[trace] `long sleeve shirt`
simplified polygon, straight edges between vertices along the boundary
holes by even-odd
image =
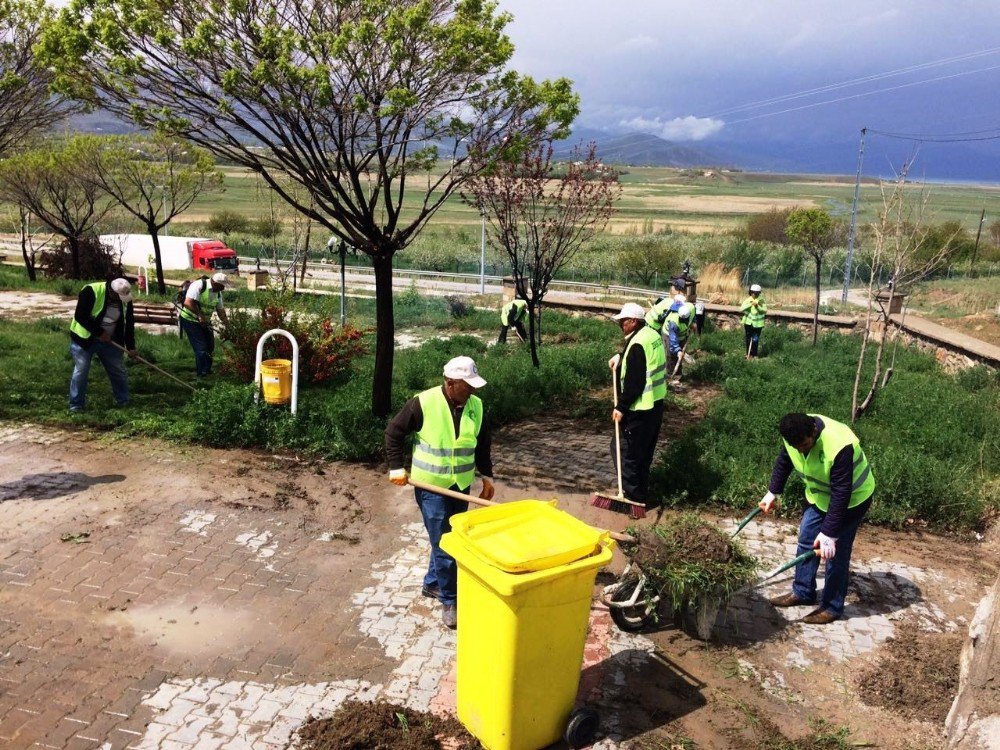
[[[419,431],[423,424],[423,412],[418,398],[414,397],[406,402],[401,410],[388,424],[385,431],[385,440],[387,461],[390,470],[404,469],[404,459],[407,453],[407,443],[409,436]],[[493,472],[491,457],[491,436],[488,428],[484,421],[477,437],[475,452],[475,462],[477,471],[483,476],[492,478]],[[465,406],[455,406],[448,401],[453,420],[456,438],[459,434],[460,420]]]
[[[114,342],[130,350],[135,350],[134,319],[132,305],[122,305],[117,299],[112,302],[110,294],[106,294],[104,306],[94,318],[91,314],[95,303],[95,292],[90,286],[85,286],[79,294],[74,314],[75,320],[92,335],[89,339],[83,339],[74,333],[70,333],[71,339],[76,343],[86,349],[90,348],[103,332],[102,321],[105,311],[109,304],[119,304],[123,309],[118,319],[111,337]]]
[[[867,512],[870,499],[853,508],[849,508],[853,478],[853,447],[849,445],[839,451],[834,460],[830,476],[830,503],[821,528],[821,533],[836,539],[845,523]],[[786,449],[783,444],[774,465],[768,490],[775,495],[781,495],[794,467]],[[818,429],[817,440],[825,425],[818,416],[815,420]]]
[[[625,339],[620,356],[617,376],[615,382],[618,393],[618,410],[624,414],[629,411],[631,406],[641,397],[645,389],[646,381],[646,363],[645,352],[642,346],[636,345],[630,348],[626,360],[625,353],[632,339],[642,327],[642,325]],[[625,378],[621,377],[621,370],[625,369]]]

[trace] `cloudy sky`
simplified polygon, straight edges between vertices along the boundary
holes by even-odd
[[[507,31],[517,47],[513,67],[539,77],[569,76],[582,97],[581,125],[653,133],[670,140],[701,143],[801,140],[855,142],[862,126],[891,133],[1000,135],[1000,3],[995,0],[894,0],[890,2],[847,0],[703,0],[699,2],[670,2],[662,0],[499,0],[500,7],[515,16]]]

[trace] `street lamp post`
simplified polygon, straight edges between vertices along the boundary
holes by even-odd
[[[486,241],[486,217],[484,212],[481,215],[482,220],[481,241],[481,253],[480,276],[480,294],[485,294],[485,263]]]

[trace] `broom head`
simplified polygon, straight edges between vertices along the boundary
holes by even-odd
[[[629,515],[633,519],[641,519],[646,517],[645,505],[627,499],[620,495],[596,492],[590,497],[590,505],[596,507],[609,510],[613,512],[625,514]]]

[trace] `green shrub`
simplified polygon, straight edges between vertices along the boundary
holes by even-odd
[[[219,234],[226,235],[234,233],[247,232],[250,227],[250,219],[246,216],[237,212],[228,210],[224,210],[216,213],[211,216],[206,226],[209,232]]]

